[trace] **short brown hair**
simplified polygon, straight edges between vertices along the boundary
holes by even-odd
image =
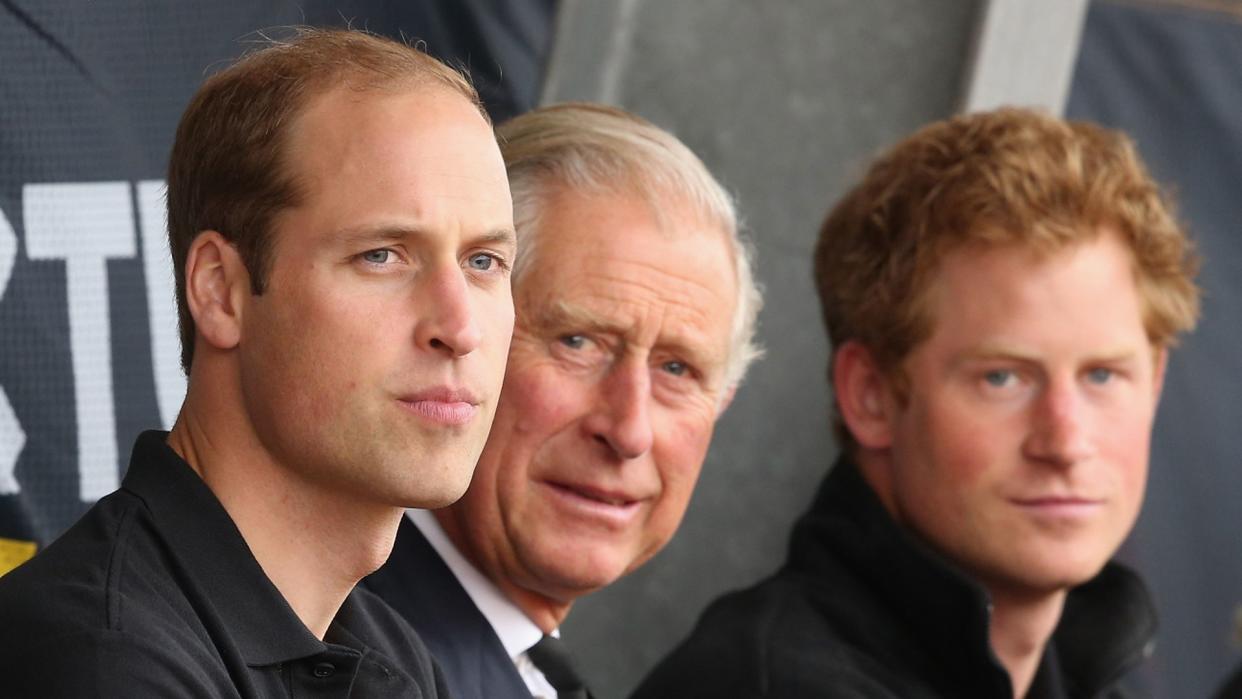
[[[264,48],[245,55],[226,69],[208,78],[195,94],[180,121],[171,154],[167,182],[168,228],[175,276],[184,371],[190,372],[196,329],[186,301],[184,270],[191,243],[201,231],[217,230],[237,248],[250,276],[253,294],[263,293],[270,263],[270,226],[277,213],[300,202],[303,195],[296,174],[287,171],[285,144],[290,125],[311,99],[343,84],[356,91],[391,90],[426,84],[441,86],[465,97],[487,119],[477,94],[466,77],[414,47],[356,30],[292,28],[288,39],[268,40]]]
[[[1131,250],[1148,339],[1159,348],[1173,345],[1178,334],[1195,326],[1200,294],[1193,280],[1199,263],[1184,229],[1174,218],[1173,207],[1145,169],[1129,137],[1089,123],[1067,121],[1029,110],[1009,108],[960,116],[925,127],[892,148],[873,163],[862,180],[831,211],[822,225],[815,253],[814,274],[828,336],[834,349],[853,339],[869,349],[882,371],[894,379],[899,394],[906,390],[900,363],[917,344],[931,336],[933,320],[926,308],[926,294],[945,255],[967,244],[1016,245],[1046,253],[1094,238],[1102,225],[1116,229]],[[854,444],[838,415],[834,426],[842,445]]]

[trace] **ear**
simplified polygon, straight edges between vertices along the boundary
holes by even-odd
[[[891,445],[893,437],[891,420],[895,403],[891,399],[886,375],[880,370],[871,352],[857,341],[847,341],[837,349],[833,365],[833,381],[838,409],[843,420],[859,445],[865,449],[886,449]]]
[[[218,232],[209,230],[200,233],[190,245],[185,269],[187,302],[196,327],[197,337],[211,347],[222,350],[232,349],[239,343],[241,334],[241,315],[244,297],[250,293],[249,276],[236,248]]]
[[[717,407],[716,417],[719,418],[728,408],[735,397],[738,386],[737,384],[733,384],[728,387],[719,403]]]

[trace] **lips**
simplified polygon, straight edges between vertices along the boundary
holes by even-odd
[[[612,506],[619,507],[630,505],[638,500],[623,493],[586,485],[574,485],[559,483],[550,483],[553,487],[567,491],[579,497],[591,500]]]
[[[1069,495],[1046,495],[1044,496],[1029,496],[1012,498],[1012,501],[1021,505],[1038,506],[1043,505],[1084,505],[1101,504],[1104,499]]]
[[[479,399],[469,390],[440,386],[400,396],[397,401],[407,410],[429,423],[451,426],[463,425],[471,421],[478,412]]]
[[[1024,510],[1037,516],[1061,519],[1076,519],[1089,517],[1095,514],[1104,504],[1104,499],[1073,496],[1045,496],[1014,498],[1010,501]]]
[[[542,483],[551,496],[551,500],[561,509],[576,518],[592,520],[614,527],[620,527],[629,524],[638,511],[643,499],[623,491],[589,484],[580,484],[546,481]]]

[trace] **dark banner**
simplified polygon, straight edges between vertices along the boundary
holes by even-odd
[[[94,500],[116,488],[127,464],[130,445],[140,430],[173,423],[183,395],[171,269],[165,233],[163,179],[171,140],[182,109],[204,76],[288,25],[351,26],[424,44],[430,53],[469,70],[495,120],[529,109],[536,103],[556,0],[431,0],[403,2],[258,2],[239,0],[196,3],[0,0],[0,575],[22,561],[72,523]]]
[[[1170,186],[1202,253],[1203,316],[1199,328],[1173,353],[1152,447],[1152,469],[1143,513],[1124,553],[1152,584],[1161,616],[1161,630],[1149,673],[1150,694],[1160,697],[1207,697],[1239,655],[1235,617],[1242,608],[1242,455],[1238,430],[1242,422],[1242,357],[1237,348],[1242,342],[1242,7],[1236,3],[1096,1],[1090,6],[1069,106],[1068,116],[1092,120],[1130,132],[1158,180]]]

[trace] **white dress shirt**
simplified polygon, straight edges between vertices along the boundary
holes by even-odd
[[[491,625],[528,688],[535,699],[557,699],[556,691],[531,660],[526,651],[543,637],[543,632],[488,579],[473,566],[456,548],[432,513],[426,510],[410,509],[406,513],[449,568],[475,605]],[[552,635],[559,636],[559,630],[553,630]]]

